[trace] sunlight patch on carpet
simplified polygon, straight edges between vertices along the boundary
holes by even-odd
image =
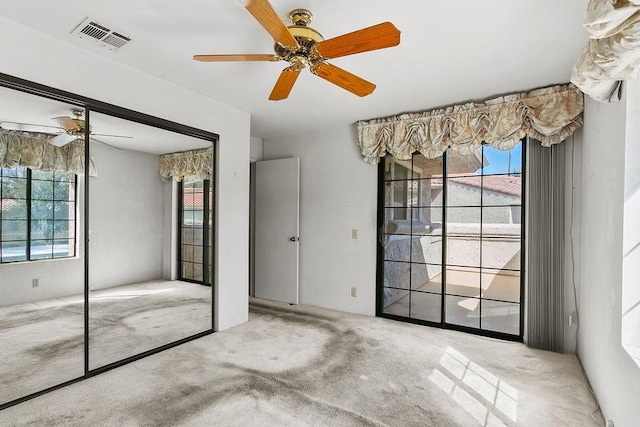
[[[498,426],[505,425],[500,419],[506,417],[511,421],[517,421],[518,390],[508,384],[451,347],[447,348],[439,361],[441,369],[435,368],[429,378],[430,381],[447,394],[483,426]]]

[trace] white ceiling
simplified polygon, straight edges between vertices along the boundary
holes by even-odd
[[[332,60],[334,64],[377,84],[377,90],[369,97],[359,98],[307,72],[300,76],[288,99],[275,102],[267,99],[285,63],[200,63],[192,60],[193,54],[234,53],[272,53],[272,39],[237,0],[107,0],[103,1],[71,0],[4,1],[0,14],[7,18],[245,111],[252,114],[251,135],[263,138],[306,132],[353,123],[360,120],[428,109],[568,81],[573,64],[579,55],[586,39],[582,23],[588,0],[488,0],[427,1],[423,0],[386,1],[356,0],[272,0],[273,7],[286,23],[289,10],[308,7],[314,14],[314,26],[326,39],[389,20],[401,31],[401,46]],[[134,39],[119,51],[113,52],[71,35],[71,30],[88,17]]]

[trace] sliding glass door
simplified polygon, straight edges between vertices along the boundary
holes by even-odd
[[[379,256],[378,315],[420,323],[442,326],[511,339],[520,339],[522,335],[522,204],[523,144],[519,144],[510,151],[500,151],[485,145],[467,156],[449,152],[436,160],[417,155],[405,162],[388,157],[382,161],[379,201]]]

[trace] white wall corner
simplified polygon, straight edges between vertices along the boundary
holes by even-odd
[[[214,326],[216,330],[223,330],[248,321],[249,283],[249,226],[250,152],[249,115],[246,115],[246,122],[221,134],[217,145],[216,166],[217,175],[215,184],[216,198],[216,254],[217,261],[215,267],[215,299]]]
[[[627,110],[625,156],[625,169],[623,257],[622,312],[622,329],[621,333],[622,345],[640,370],[640,220],[640,165],[640,104],[640,81],[635,80],[626,83],[627,95]]]
[[[565,245],[565,267],[564,282],[565,286],[564,295],[565,299],[564,310],[564,353],[577,353],[577,336],[579,316],[577,303],[579,296],[580,246],[580,176],[581,172],[580,165],[582,131],[579,129],[564,142],[566,146],[565,165]]]
[[[585,98],[584,126],[582,134],[581,154],[579,312],[579,332],[578,353],[593,390],[597,396],[605,418],[613,420],[616,425],[636,425],[640,415],[640,408],[637,404],[637,396],[640,389],[640,368],[622,346],[622,319],[627,307],[623,300],[623,270],[624,260],[629,259],[629,247],[623,243],[628,238],[624,220],[629,196],[628,186],[629,170],[635,170],[625,159],[628,154],[628,137],[629,125],[640,121],[637,117],[627,116],[627,103],[640,97],[637,92],[627,90],[638,82],[630,82],[625,88],[621,102],[604,104]],[[636,277],[632,284],[635,290],[639,283]]]
[[[264,143],[263,139],[255,137],[251,137],[250,144],[250,162],[254,162],[259,161],[263,159],[264,147]]]
[[[375,315],[376,279],[377,168],[364,162],[358,149],[356,129],[352,126],[343,126],[317,132],[267,139],[264,145],[264,160],[292,157],[301,157],[300,185],[300,303],[307,304],[360,314]],[[357,287],[357,297],[351,297],[351,287]],[[356,239],[351,235],[354,229],[358,230]]]
[[[169,230],[169,233],[164,233],[163,248],[163,278],[166,280],[177,280],[177,245],[178,237],[177,214],[178,205],[177,188],[177,182],[172,180],[163,184],[164,230]]]

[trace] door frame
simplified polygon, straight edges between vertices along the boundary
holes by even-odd
[[[519,334],[516,335],[453,324],[446,322],[446,269],[447,249],[446,238],[447,232],[446,203],[443,203],[442,212],[443,223],[442,227],[442,258],[441,317],[439,322],[430,321],[384,313],[384,248],[385,226],[384,222],[385,214],[385,161],[390,155],[381,158],[378,164],[377,177],[378,181],[377,190],[377,211],[376,268],[376,316],[404,322],[459,331],[471,334],[510,341],[523,342],[524,338],[524,321],[526,306],[525,296],[526,264],[526,231],[527,227],[526,202],[526,167],[527,163],[526,152],[528,138],[523,138],[520,142],[522,146],[522,168],[521,172],[522,186],[521,200],[520,291]],[[443,200],[447,200],[447,150],[443,154]],[[415,152],[413,156],[422,155]]]
[[[294,304],[299,304],[300,298],[300,157],[289,157],[285,158],[262,160],[255,163],[255,183],[254,218],[255,222],[254,226],[253,277],[253,297],[264,298]],[[281,223],[291,224],[287,215],[291,213],[288,209],[278,213],[287,218],[287,221],[280,221],[272,227],[262,227],[260,216],[264,215],[264,211],[260,212],[261,206],[271,207],[276,206],[273,202],[265,202],[265,200],[274,200],[274,197],[265,198],[264,190],[267,189],[269,194],[275,193],[280,194],[277,189],[270,187],[275,183],[290,191],[295,191],[295,230],[288,227],[278,227]],[[271,279],[279,274],[274,274],[274,269],[266,267],[274,261],[268,254],[278,253],[273,246],[281,245],[286,240],[286,245],[284,261],[288,269],[285,275],[280,274],[281,280],[265,280],[266,286],[261,286],[260,272],[265,273]],[[287,162],[275,170],[289,173],[285,181],[281,175],[274,174],[274,168],[269,169],[269,173],[260,177],[260,166],[270,162],[269,168],[276,162]],[[265,243],[265,230],[276,231],[275,236],[272,232],[269,238],[275,238],[279,243],[271,245],[268,251],[258,246]],[[288,204],[293,200],[293,192],[285,192],[290,198],[280,198],[278,208],[286,204],[289,208],[294,203]],[[295,247],[295,268],[289,263],[291,254],[288,249],[292,243]],[[292,177],[294,171],[292,167],[295,159],[295,181]],[[293,276],[295,280],[295,290],[292,281]],[[269,183],[269,187],[260,186]],[[285,283],[281,286],[276,286],[281,282]],[[264,203],[260,204],[261,199]]]

